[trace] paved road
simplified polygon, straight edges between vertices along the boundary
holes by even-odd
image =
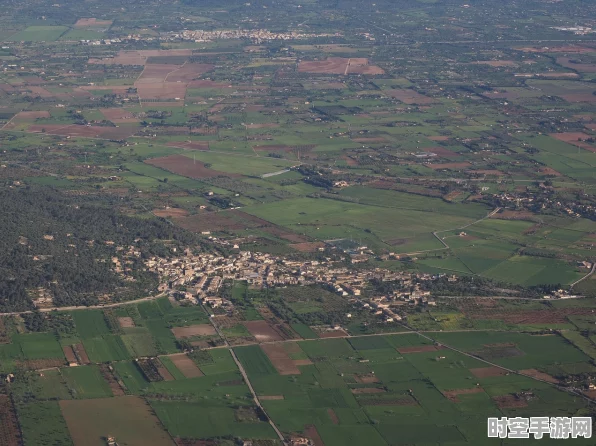
[[[282,433],[272,420],[262,405],[242,364],[237,357],[232,347],[229,343],[226,337],[215,322],[214,320],[203,305],[200,305],[209,317],[209,321],[225,344],[224,347],[228,349],[253,397],[255,403],[266,416],[271,426],[274,430],[279,438],[284,444],[288,444]]]
[[[89,309],[101,309],[117,307],[126,305],[135,304],[140,302],[154,300],[166,296],[165,292],[154,296],[150,296],[128,301],[121,302],[110,304],[106,304],[90,306],[74,306],[62,307],[40,308],[39,310],[40,312],[65,311],[82,310]],[[33,310],[28,310],[28,311],[0,313],[0,316],[5,316],[26,314],[34,312]]]
[[[592,275],[596,270],[596,263],[594,263],[589,273],[585,275],[585,276],[574,282],[570,285],[570,288],[573,288],[576,284],[581,282],[583,281]]]

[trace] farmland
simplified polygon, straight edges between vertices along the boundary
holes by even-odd
[[[596,416],[596,31],[596,3],[540,0],[462,3],[455,0],[409,0],[273,2],[183,1],[26,2],[0,0],[0,203],[0,445],[107,445],[154,445],[205,446],[307,444],[318,446],[369,445],[486,445],[486,417]],[[591,439],[573,439],[574,444],[594,444]]]

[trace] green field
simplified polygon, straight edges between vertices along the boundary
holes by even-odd
[[[10,36],[10,41],[25,41],[40,42],[45,41],[49,42],[57,40],[64,32],[69,29],[65,26],[29,26],[23,30]]]

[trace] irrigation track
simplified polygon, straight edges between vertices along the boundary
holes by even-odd
[[[290,444],[286,440],[282,433],[267,413],[265,409],[262,405],[243,366],[223,332],[219,328],[205,307],[201,305],[202,308],[208,316],[211,324],[220,337],[224,341],[225,345],[224,347],[228,349],[252,395],[254,401],[257,406],[267,418],[271,426],[284,445]]]
[[[591,270],[583,277],[574,282],[570,285],[570,288],[572,288],[577,284],[583,281],[589,277],[596,272],[596,264],[595,262],[592,266]]]
[[[397,335],[403,335],[416,334],[421,337],[443,347],[468,357],[504,371],[538,381],[579,397],[591,403],[595,403],[594,400],[578,391],[529,375],[520,372],[494,363],[439,341],[430,336],[433,333],[437,333],[437,330],[429,331],[421,331],[415,330],[404,324],[399,323],[406,331],[376,333],[355,336],[349,335],[336,336],[335,339],[342,338],[347,339],[352,338]],[[258,406],[262,408],[241,364],[233,351],[233,347],[240,347],[250,345],[282,344],[292,342],[315,342],[323,340],[323,338],[307,339],[290,339],[278,341],[248,343],[232,347],[224,336],[220,332],[216,325],[211,321],[218,334],[224,339],[225,345],[221,346],[207,348],[206,350],[225,348],[229,349],[248,385]],[[443,333],[469,333],[480,332],[515,333],[527,333],[523,331],[490,329],[464,329],[460,330],[450,330]],[[273,428],[278,432],[277,428]]]
[[[149,296],[133,300],[108,304],[89,306],[79,306],[59,307],[41,308],[34,310],[29,310],[18,312],[10,312],[0,313],[0,316],[22,315],[23,314],[33,313],[34,311],[47,312],[51,312],[56,311],[60,312],[65,311],[81,310],[96,309],[101,309],[112,308],[121,306],[134,304],[145,301],[149,301],[157,299],[165,296],[168,294],[163,293],[153,296]]]

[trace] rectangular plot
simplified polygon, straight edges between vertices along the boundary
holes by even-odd
[[[105,445],[105,438],[108,434],[115,437],[120,444],[152,446],[173,446],[174,443],[166,432],[162,429],[158,420],[151,412],[150,408],[146,402],[140,398],[132,396],[108,398],[90,400],[83,400],[61,401],[60,406],[73,440],[75,446],[86,446]]]
[[[271,361],[273,365],[277,370],[280,375],[297,375],[301,373],[294,360],[291,359],[282,344],[262,344],[261,348]]]
[[[255,346],[242,347],[234,349],[234,351],[249,375],[258,375],[277,374],[277,371],[267,356],[259,346],[253,345]]]
[[[194,378],[199,377],[204,375],[194,362],[186,354],[182,353],[178,354],[168,356],[168,357],[183,375],[187,378]]]

